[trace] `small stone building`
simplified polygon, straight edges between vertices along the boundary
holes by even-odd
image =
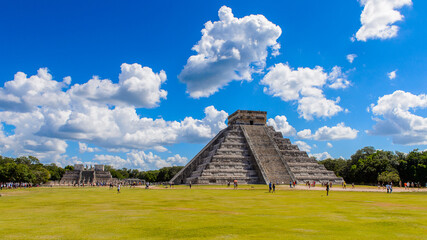
[[[104,165],[94,165],[94,167],[90,166],[89,168],[86,164],[86,168],[83,164],[74,164],[74,170],[70,170],[65,173],[61,179],[60,184],[72,184],[70,185],[79,184],[94,184],[99,183],[108,184],[114,181],[110,172],[104,170]]]
[[[293,145],[288,138],[283,138],[281,133],[274,130],[274,128],[266,125],[267,113],[262,111],[253,111],[239,110],[228,117],[228,127],[220,131],[186,166],[171,179],[171,183],[180,184],[224,184],[236,180],[241,184],[265,184],[269,182],[284,184],[288,184],[292,181],[296,181],[299,183],[308,182],[331,182],[340,184],[344,179],[336,176],[333,172],[326,169],[314,159],[309,157],[306,152],[300,151],[297,145]]]

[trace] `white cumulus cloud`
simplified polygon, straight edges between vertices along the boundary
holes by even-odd
[[[321,153],[309,154],[310,157],[315,157],[317,161],[318,160],[319,161],[324,160],[329,158],[333,158],[332,157],[328,152],[325,152]]]
[[[88,100],[109,104],[124,106],[131,106],[148,108],[157,107],[161,99],[165,99],[167,95],[167,91],[160,89],[162,84],[166,81],[166,74],[163,70],[157,74],[153,72],[151,68],[142,66],[136,63],[132,64],[123,63],[121,66],[121,72],[119,75],[119,83],[114,83],[110,80],[107,79],[101,80],[96,76],[86,83],[80,85],[78,84],[74,85],[70,90],[71,95],[82,97]]]
[[[151,152],[146,153],[143,151],[132,151],[126,154],[126,159],[119,156],[111,155],[94,155],[96,156],[92,159],[103,164],[112,166],[119,169],[123,168],[127,168],[145,170],[150,170],[150,169],[167,167],[181,165],[185,165],[188,161],[188,159],[177,154],[166,159],[162,159],[160,156],[156,155]]]
[[[95,148],[92,147],[88,147],[86,143],[78,142],[79,147],[79,151],[80,153],[91,152],[95,152],[100,151],[100,149],[95,147]]]
[[[351,84],[351,82],[347,80],[347,78],[346,74],[342,72],[342,68],[337,66],[334,66],[328,76],[329,83],[328,87],[334,89],[344,89],[350,86]]]
[[[205,117],[201,119],[187,117],[179,121],[167,121],[161,118],[156,119],[143,117],[137,114],[135,106],[154,107],[162,97],[163,92],[160,88],[161,83],[167,78],[161,73],[155,74],[147,67],[142,67],[138,64],[123,64],[119,83],[115,84],[108,80],[97,81],[100,85],[91,86],[92,80],[86,83],[70,86],[71,78],[67,76],[62,82],[53,80],[47,69],[43,68],[39,69],[36,75],[28,77],[23,72],[18,72],[13,80],[6,82],[0,92],[0,122],[14,127],[13,131],[6,132],[2,128],[0,136],[0,149],[2,153],[8,152],[17,155],[34,155],[40,158],[49,159],[67,159],[59,155],[65,154],[68,145],[66,141],[71,140],[79,142],[79,152],[96,152],[101,147],[111,151],[123,151],[153,149],[160,152],[168,151],[164,146],[184,142],[206,142],[226,126],[225,122],[228,116],[227,112],[216,110],[212,105],[205,108]],[[88,144],[95,145],[89,148]]]
[[[55,108],[63,107],[69,104],[70,100],[69,96],[61,90],[64,87],[68,86],[69,78],[63,79],[67,82],[59,82],[52,79],[52,75],[49,73],[47,68],[40,68],[35,75],[28,77],[25,73],[21,72],[16,73],[13,80],[5,82],[3,88],[0,88],[0,109],[7,111],[22,112],[27,112],[35,110],[38,106],[45,106]]]
[[[396,78],[396,74],[397,70],[395,70],[387,74],[388,78],[391,80],[395,79]]]
[[[330,74],[326,73],[322,67],[318,66],[313,69],[309,68],[299,68],[296,70],[292,69],[288,64],[279,63],[274,66],[269,68],[269,71],[260,82],[263,85],[267,85],[264,88],[264,92],[275,97],[279,97],[284,101],[297,101],[299,115],[305,119],[311,120],[315,117],[331,117],[344,110],[338,105],[340,99],[332,100],[326,98],[322,89],[326,86],[336,89],[345,88],[350,85],[349,81],[345,79],[345,75],[342,72],[340,67],[335,66]]]
[[[296,141],[295,143],[301,151],[310,152],[312,147],[310,145],[303,141]]]
[[[357,56],[356,54],[349,54],[346,56],[346,60],[347,59],[349,63],[352,63]]]
[[[296,132],[295,128],[290,125],[287,121],[287,120],[286,116],[282,115],[284,116],[276,116],[273,120],[273,118],[268,119],[267,124],[268,125],[274,127],[275,130],[281,132],[283,136],[292,136],[296,134]]]
[[[364,6],[360,19],[362,26],[357,32],[355,36],[357,40],[362,41],[366,41],[369,39],[386,39],[396,37],[398,32],[399,28],[398,26],[394,25],[395,22],[403,20],[404,16],[397,10],[405,6],[412,6],[412,0],[360,0],[361,5]]]
[[[351,139],[355,139],[357,136],[358,132],[359,131],[346,126],[345,125],[344,123],[340,123],[335,126],[331,127],[324,126],[320,128],[313,134],[312,133],[310,129],[305,129],[297,133],[297,136],[302,139],[310,139],[322,141],[338,140]]]
[[[371,104],[371,113],[378,117],[373,119],[377,122],[369,132],[370,134],[377,135],[391,136],[393,143],[405,145],[427,145],[427,117],[414,114],[417,109],[423,109],[427,108],[427,98],[426,94],[415,95],[411,93],[399,90],[394,92],[394,93],[380,97],[376,104]]]
[[[205,23],[205,27],[202,31],[202,37],[192,49],[198,53],[190,57],[179,76],[180,81],[187,85],[187,92],[194,98],[207,97],[213,94],[233,80],[242,81],[252,81],[252,73],[260,73],[265,67],[269,49],[271,49],[273,55],[277,55],[280,46],[277,40],[281,34],[281,28],[269,21],[262,15],[251,15],[240,18],[235,18],[230,7],[223,6],[218,10],[219,21]]]

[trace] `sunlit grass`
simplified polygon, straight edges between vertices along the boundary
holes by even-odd
[[[245,189],[233,190],[231,185],[229,189],[214,189],[218,186],[181,186],[176,186],[172,189],[162,187],[158,190],[138,188],[132,189],[125,187],[119,195],[115,189],[101,188],[74,188],[70,187],[54,188],[36,188],[24,190],[13,190],[1,191],[0,204],[0,239],[199,239],[203,238],[214,239],[427,239],[427,196],[426,192],[414,193],[339,192],[332,191],[327,198],[324,191],[302,191],[280,190],[273,194],[267,192],[265,184],[254,186],[238,186]]]

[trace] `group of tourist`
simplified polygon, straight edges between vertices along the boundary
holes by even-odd
[[[410,188],[418,187],[419,189],[421,186],[422,185],[418,182],[419,183],[409,182],[410,181],[404,183],[404,185],[405,189]],[[427,188],[427,184],[426,182],[426,186]]]
[[[347,184],[346,183],[344,180],[342,183],[342,188],[345,189],[346,189]],[[353,190],[355,186],[353,182],[352,185]]]
[[[79,187],[83,187],[87,186],[94,187],[96,186],[97,187],[107,186],[108,184],[105,182],[88,183],[80,182],[82,183],[71,183],[73,184],[68,183],[68,186]]]
[[[238,185],[238,184],[237,180],[235,180],[233,181],[234,185],[234,189],[237,189]],[[230,187],[231,183],[230,181],[227,181],[227,187]]]
[[[19,183],[13,182],[9,182],[7,183],[0,183],[0,190],[7,189],[26,188],[33,187],[34,185],[30,183]]]
[[[314,180],[312,183],[309,181],[307,181],[306,183],[306,187],[307,185],[310,189],[310,187],[315,187],[316,186],[316,182]]]

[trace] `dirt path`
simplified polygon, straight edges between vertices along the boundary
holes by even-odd
[[[344,191],[353,192],[351,191],[358,192],[384,192],[388,191],[386,189],[381,187],[382,188],[368,186],[364,186],[360,187],[361,186],[355,186],[355,188],[349,187],[345,189],[340,186],[334,186],[329,190],[332,191]],[[427,192],[427,188],[409,188],[405,189],[404,187],[393,187],[393,192]],[[296,186],[295,190],[312,190],[325,191],[326,187],[317,186],[308,188],[307,186]]]
[[[329,191],[335,191],[358,192],[386,192],[386,188],[380,188],[372,186],[355,186],[355,188],[349,187],[345,189],[340,186],[333,186]],[[308,187],[304,185],[298,185],[294,188],[290,188],[289,185],[280,185],[275,188],[279,191],[299,190],[322,191],[326,191],[325,187],[320,186],[312,187]],[[193,185],[193,189],[216,190],[233,190],[233,187],[229,187],[222,185],[213,186],[201,185],[202,186],[197,185]],[[427,188],[407,188],[407,189],[399,187],[393,187],[393,192],[427,192]],[[181,185],[176,186],[172,188],[167,187],[162,185],[153,185],[149,187],[151,189],[166,190],[171,189],[169,190],[178,189],[189,189],[189,187],[185,187]],[[246,185],[240,185],[237,190],[250,190],[263,189],[260,185],[256,186]],[[268,186],[266,184],[264,188],[268,190]]]

